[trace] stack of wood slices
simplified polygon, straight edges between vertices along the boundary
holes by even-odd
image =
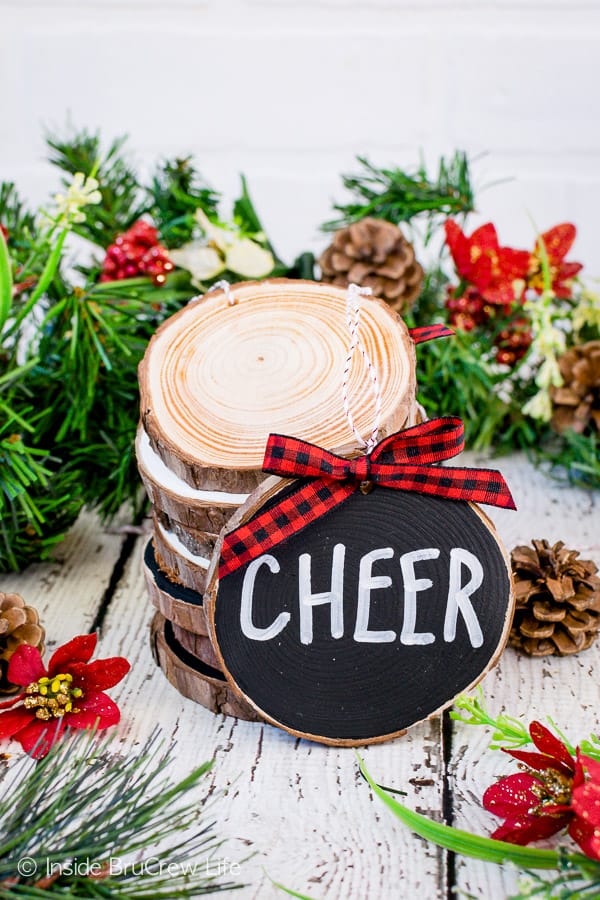
[[[226,290],[215,290],[192,302],[162,325],[150,342],[140,367],[141,417],[136,447],[139,469],[153,507],[153,535],[145,551],[144,565],[150,598],[157,610],[151,632],[157,660],[169,680],[184,694],[215,711],[252,719],[258,716],[225,679],[210,641],[203,602],[211,559],[219,532],[266,476],[261,470],[267,438],[273,432],[302,438],[345,456],[357,456],[362,450],[349,424],[342,401],[343,372],[350,342],[346,289],[312,282],[282,279],[235,285]],[[374,298],[361,299],[360,337],[377,371],[382,398],[379,438],[417,423],[414,346],[403,320],[382,301]],[[373,429],[374,407],[367,366],[361,353],[354,353],[346,390],[356,429],[366,439]]]

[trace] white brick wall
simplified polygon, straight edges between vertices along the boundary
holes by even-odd
[[[353,170],[353,155],[364,152],[380,163],[414,164],[422,147],[429,162],[458,146],[474,154],[489,151],[473,169],[480,185],[514,175],[512,182],[479,193],[480,215],[496,220],[505,243],[532,244],[531,215],[541,229],[570,218],[581,231],[573,256],[585,262],[590,275],[600,276],[598,221],[600,214],[600,0],[223,0],[0,0],[0,178],[11,178],[36,202],[53,186],[53,171],[44,163],[43,125],[63,125],[69,114],[74,123],[101,127],[107,136],[129,131],[140,165],[149,166],[157,155],[193,152],[207,178],[230,198],[236,189],[238,171],[246,172],[260,211],[282,254],[290,258],[299,250],[323,245],[317,226],[329,215],[331,198],[341,196],[339,172]]]

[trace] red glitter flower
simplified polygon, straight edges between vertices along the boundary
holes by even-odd
[[[38,649],[24,644],[19,646],[11,658],[7,673],[8,681],[23,687],[24,691],[0,706],[6,710],[0,714],[0,739],[12,738],[20,742],[24,750],[39,759],[46,754],[50,746],[61,737],[66,727],[79,729],[93,727],[104,729],[117,723],[120,718],[119,708],[103,691],[119,683],[131,667],[126,659],[118,657],[89,661],[94,651],[97,640],[96,634],[78,636],[56,650],[45,669]]]
[[[600,860],[600,764],[578,752],[574,758],[563,743],[538,721],[531,723],[529,731],[537,752],[504,750],[521,762],[523,771],[503,778],[486,790],[483,799],[484,808],[505,820],[493,834],[493,838],[521,845],[550,837],[565,828],[588,856]]]
[[[173,270],[174,265],[168,256],[167,249],[159,243],[157,230],[147,222],[139,219],[132,227],[118,237],[107,249],[100,281],[105,282],[141,276],[150,276],[157,286],[164,284],[168,273]]]
[[[572,293],[572,281],[583,267],[581,263],[564,261],[572,246],[576,237],[576,227],[570,223],[561,223],[541,235],[541,241],[544,245],[550,270],[551,282],[551,287],[558,298],[569,298]],[[535,250],[530,258],[527,285],[538,293],[542,293],[544,286],[540,241],[537,241]]]
[[[454,261],[457,272],[462,280],[476,287],[483,299],[490,303],[502,305],[511,304],[516,300],[515,283],[526,278],[530,263],[531,255],[527,252],[500,246],[496,230],[492,223],[487,223],[475,230],[469,238],[456,223],[449,219],[445,224],[446,242]]]

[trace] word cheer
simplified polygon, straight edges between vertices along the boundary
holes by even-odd
[[[468,550],[458,547],[450,549],[448,588],[445,604],[443,636],[445,642],[454,642],[456,635],[458,615],[462,616],[472,648],[481,647],[484,639],[481,627],[470,598],[482,584],[484,575],[483,568],[478,558]],[[310,554],[304,553],[298,558],[298,597],[300,642],[308,646],[313,640],[313,608],[330,604],[330,630],[332,638],[337,639],[344,637],[344,567],[346,555],[346,545],[339,543],[333,548],[330,590],[319,593],[312,592],[312,562]],[[376,561],[393,559],[394,551],[392,547],[383,547],[364,554],[360,561],[353,637],[356,642],[378,644],[394,642],[398,636],[395,630],[370,629],[371,592],[392,587],[392,578],[388,575],[372,575],[373,566]],[[436,638],[433,632],[416,630],[418,595],[433,587],[433,581],[425,577],[416,577],[415,564],[437,559],[440,555],[439,548],[430,547],[404,553],[398,558],[403,581],[403,618],[399,640],[402,645],[425,645],[433,643]],[[251,562],[246,569],[241,590],[240,623],[242,632],[249,640],[268,641],[278,636],[291,621],[291,613],[283,610],[267,627],[257,627],[253,615],[255,584],[259,570],[266,568],[275,576],[280,572],[280,564],[273,555],[264,554]],[[463,568],[467,570],[467,578],[463,579]]]

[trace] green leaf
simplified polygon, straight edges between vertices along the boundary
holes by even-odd
[[[0,333],[10,313],[12,302],[12,280],[11,263],[8,251],[6,240],[0,228]]]
[[[440,846],[457,853],[489,862],[502,863],[511,862],[521,868],[542,869],[556,869],[564,857],[557,851],[523,847],[473,834],[447,825],[435,822],[425,816],[408,809],[388,794],[371,778],[361,757],[357,752],[361,772],[373,791],[391,811],[395,816],[417,834]],[[586,863],[586,857],[580,854],[570,854],[565,858],[574,864]]]

